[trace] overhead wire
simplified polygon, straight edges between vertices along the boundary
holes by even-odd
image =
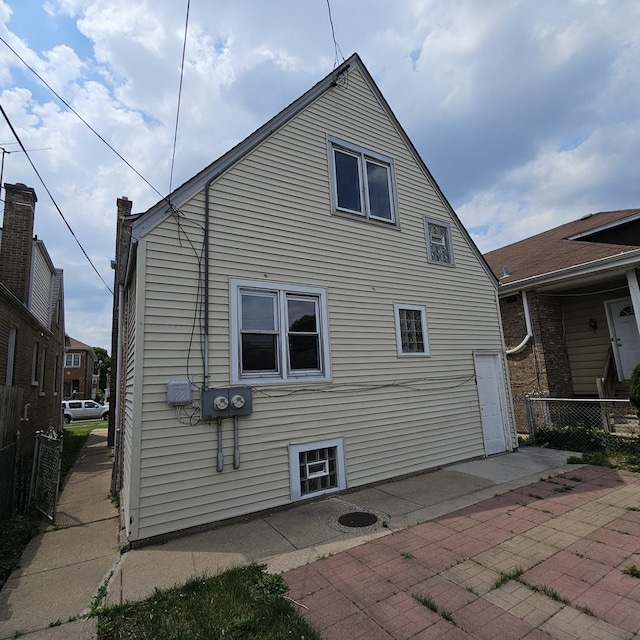
[[[345,59],[336,38],[330,2],[330,0],[326,0],[328,12],[329,20],[331,28],[332,37],[334,45],[334,63],[333,67],[334,69],[339,65],[339,60],[338,53],[344,63]]]
[[[113,291],[99,272],[76,235],[60,208],[52,194],[37,169],[14,127],[1,104],[0,105],[0,111],[15,138],[25,155],[33,169],[56,209],[76,242],[89,263],[109,292],[113,295]]]
[[[0,41],[40,80],[58,99],[63,104],[77,117],[114,153],[163,200],[164,200],[172,207],[168,197],[163,194],[146,178],[127,160],[98,132],[61,96],[48,84],[36,70],[31,67],[7,41],[0,35]]]
[[[173,177],[176,150],[178,129],[183,81],[186,47],[187,41],[190,5],[190,0],[187,0],[187,7],[184,33],[182,54],[180,76],[175,125],[172,156],[170,172],[169,189],[169,195],[172,191]]]

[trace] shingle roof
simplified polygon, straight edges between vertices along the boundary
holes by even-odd
[[[614,244],[590,241],[583,239],[567,239],[570,237],[618,222],[622,224],[625,218],[632,218],[640,215],[640,208],[595,213],[487,253],[484,256],[492,270],[502,284],[508,284],[525,279],[554,272],[600,259],[624,254],[630,251],[637,251],[640,247],[640,238],[631,239],[637,244]],[[507,267],[510,277],[503,278],[503,267]]]

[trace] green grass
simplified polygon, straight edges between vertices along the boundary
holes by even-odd
[[[586,451],[580,456],[572,456],[567,459],[568,464],[586,464],[636,472],[640,472],[640,454],[632,453],[618,453],[611,451]]]
[[[321,636],[300,615],[294,603],[283,596],[287,585],[281,577],[265,573],[263,565],[252,565],[234,568],[216,576],[195,578],[183,585],[164,590],[157,590],[146,600],[105,608],[98,613],[98,640],[205,640],[211,638],[220,638],[226,640],[281,640],[288,639],[321,640]]]
[[[636,578],[640,578],[640,570],[634,565],[632,565],[621,571],[623,572],[622,573],[630,576]]]
[[[450,612],[442,608],[438,607],[432,598],[428,595],[416,594],[412,594],[412,597],[418,602],[443,618],[455,626],[458,626],[455,620]]]
[[[511,580],[519,580],[524,572],[523,568],[517,567],[509,572],[501,572],[499,577],[492,586],[492,590],[499,588]]]
[[[71,423],[63,427],[63,447],[61,463],[61,467],[60,486],[75,462],[90,433],[97,428],[104,428],[107,422],[101,421],[91,421],[89,422]]]

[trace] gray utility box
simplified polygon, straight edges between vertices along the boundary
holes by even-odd
[[[250,415],[252,412],[252,388],[247,386],[226,388],[208,389],[202,391],[201,413],[202,419],[225,418],[236,416]]]

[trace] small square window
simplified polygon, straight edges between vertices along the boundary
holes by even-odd
[[[329,153],[333,207],[335,211],[354,214],[369,219],[393,224],[397,224],[393,163],[392,159],[377,153],[329,136]]]
[[[449,223],[433,220],[425,219],[425,229],[427,246],[428,260],[435,263],[453,265],[453,255],[451,241],[451,228]]]
[[[400,304],[394,304],[395,313],[396,327],[397,350],[398,356],[422,356],[430,354],[426,318],[426,309],[423,305]]]
[[[316,496],[346,488],[346,481],[343,442],[341,438],[300,445],[290,445],[289,450],[290,466],[291,494],[293,500]]]

